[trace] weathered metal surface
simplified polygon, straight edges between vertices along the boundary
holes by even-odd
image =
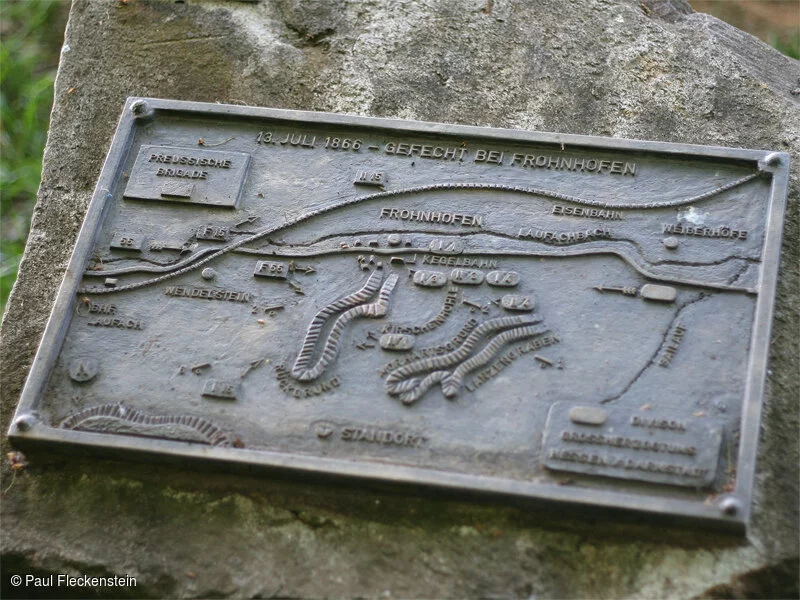
[[[126,107],[10,432],[17,445],[55,444],[289,469],[590,506],[614,507],[741,528],[747,522],[788,172],[788,155],[768,152],[499,130],[139,98]]]
[[[558,402],[551,407],[544,435],[543,448],[544,464],[548,469],[609,477],[700,488],[704,488],[712,484],[716,474],[723,431],[722,420],[709,418],[703,412],[655,411],[646,405],[638,412],[627,409],[610,408],[606,411],[594,407],[575,406],[570,402]]]

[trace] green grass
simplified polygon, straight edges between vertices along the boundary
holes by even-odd
[[[780,52],[790,57],[791,58],[800,60],[800,33],[796,33],[788,41],[782,40],[773,34],[769,38],[768,43]]]
[[[4,309],[5,303],[16,276],[18,264],[23,251],[41,174],[42,158],[53,95],[53,85],[63,33],[66,3],[59,1],[33,0],[0,0],[0,310]]]

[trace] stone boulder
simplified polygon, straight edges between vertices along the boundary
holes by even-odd
[[[371,0],[268,0],[249,2],[146,0],[73,0],[60,66],[42,181],[28,245],[2,326],[2,426],[6,432],[126,97],[149,96],[478,125],[786,151],[797,161],[800,147],[800,65],[752,37],[709,16],[693,12],[683,0]],[[798,344],[800,188],[796,165],[792,176],[760,446],[753,521],[747,538],[588,517],[583,519],[498,504],[477,504],[452,498],[424,497],[223,473],[205,474],[172,466],[52,454],[13,472],[3,464],[2,534],[3,593],[10,595],[8,572],[136,576],[136,597],[365,597],[678,598],[791,597],[798,594]],[[4,436],[3,454],[12,450]]]

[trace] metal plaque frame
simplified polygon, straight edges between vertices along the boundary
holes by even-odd
[[[261,468],[279,473],[404,486],[584,509],[617,510],[743,532],[749,519],[789,172],[787,153],[499,129],[147,98],[128,98],[9,431],[12,444],[23,449],[52,448],[154,460],[190,460],[217,467]],[[723,361],[719,369],[742,377],[728,394],[738,414],[724,414],[726,404],[684,397],[685,410],[644,399],[626,408],[613,404],[619,396],[592,401],[584,391],[554,397],[536,416],[529,477],[504,470],[503,456],[489,458],[485,440],[454,455],[452,468],[431,458],[396,460],[389,447],[411,453],[442,420],[403,420],[366,430],[323,412],[308,421],[310,436],[294,446],[254,447],[204,416],[234,413],[241,404],[240,384],[252,369],[266,369],[285,395],[281,402],[303,402],[312,418],[314,398],[339,385],[334,377],[313,388],[305,383],[317,376],[302,353],[316,342],[313,319],[294,369],[261,358],[248,363],[236,381],[207,375],[223,368],[189,358],[171,378],[196,377],[197,394],[188,415],[164,416],[169,380],[159,381],[162,404],[153,406],[143,386],[129,397],[145,398],[143,407],[115,398],[89,400],[82,393],[103,368],[104,356],[76,356],[64,340],[145,334],[120,356],[139,356],[140,342],[162,343],[169,329],[147,331],[145,321],[164,307],[192,310],[202,302],[209,316],[227,310],[221,324],[244,322],[233,310],[253,305],[247,328],[270,327],[293,305],[266,303],[249,292],[217,286],[219,248],[243,248],[242,237],[268,230],[289,237],[289,242],[265,238],[273,246],[242,249],[255,255],[237,281],[288,294],[319,320],[336,311],[349,315],[332,326],[344,328],[351,316],[380,317],[399,278],[387,269],[403,270],[412,303],[446,292],[444,308],[487,324],[507,329],[468,364],[490,365],[470,385],[532,402],[534,365],[555,378],[558,356],[541,351],[560,339],[531,317],[533,297],[513,293],[521,275],[460,246],[459,240],[480,239],[482,223],[507,217],[495,195],[524,195],[549,204],[536,226],[523,223],[528,209],[514,196],[507,214],[515,228],[495,247],[501,263],[525,242],[561,257],[582,252],[580,278],[594,258],[608,261],[609,247],[620,247],[613,225],[632,228],[645,208],[662,215],[638,232],[668,257],[646,263],[630,288],[616,262],[603,263],[610,280],[585,288],[593,303],[614,315],[643,306],[649,314],[683,296],[688,306],[718,292],[741,298],[743,318],[735,325],[719,320],[719,328],[740,329],[742,370]],[[364,288],[343,286],[340,299],[321,310],[300,288],[319,265],[282,251],[307,219],[367,198],[431,197],[444,191],[474,196],[449,196],[434,206],[390,203],[347,218],[382,226],[374,231],[346,231],[319,255],[348,250]],[[696,371],[672,371],[687,347],[698,348],[704,361],[716,361],[712,326],[685,324],[676,315],[654,332],[656,352],[643,364],[657,375],[691,378]],[[349,341],[343,357],[359,357],[382,350],[396,358],[415,344],[412,328],[383,329]],[[151,269],[150,282],[175,276],[178,280],[142,302],[139,315],[123,315],[104,298],[140,286],[129,272]],[[206,211],[210,225],[196,229],[190,240],[153,236],[154,223],[196,213],[174,211]],[[437,365],[421,352],[408,371],[396,360],[386,385],[420,385],[408,372]],[[134,264],[144,252],[171,252],[167,266],[113,267],[96,254],[101,246],[122,265]],[[731,254],[708,261],[669,259],[677,248]],[[490,353],[516,335],[540,341],[511,347],[500,359]],[[332,439],[363,442],[353,454],[329,450]],[[715,473],[721,444],[736,451],[726,463],[728,475]],[[393,394],[417,413],[416,395],[396,387]],[[584,390],[579,368],[559,385]],[[733,221],[704,222],[715,215],[702,204],[713,196],[717,213]],[[476,282],[497,298],[491,302],[475,301]],[[639,460],[642,448],[675,458]],[[352,299],[373,284],[371,305]],[[324,276],[333,288],[342,273],[331,266]],[[752,256],[736,256],[742,241],[752,245]],[[146,226],[135,219],[149,209],[156,212]],[[251,214],[254,204],[283,212]],[[734,274],[713,269],[742,261]],[[447,375],[428,375],[446,391]],[[737,211],[751,204],[761,207],[747,217]],[[440,397],[423,405],[455,406]],[[278,343],[299,344],[302,330],[292,337]],[[402,225],[413,233],[385,234]],[[360,308],[358,315],[342,312],[350,305]],[[509,387],[514,378],[523,380],[522,389]],[[359,384],[350,383],[350,394],[360,395]],[[281,200],[298,190],[296,203]],[[292,170],[286,161],[308,161]],[[506,424],[523,418],[508,412]],[[472,460],[491,466],[473,470]],[[83,350],[95,342],[73,342]]]

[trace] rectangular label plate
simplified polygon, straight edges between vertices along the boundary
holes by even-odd
[[[590,507],[616,508],[742,529],[748,518],[788,171],[788,155],[758,151],[491,129],[151,99],[131,99],[125,109],[9,434],[18,446],[63,444],[112,453],[135,453],[282,469]]]
[[[127,199],[154,200],[227,207],[236,207],[249,166],[250,154],[238,152],[212,151],[198,148],[189,148],[143,145],[139,151],[128,181],[123,197]]]
[[[700,411],[688,413],[653,411],[650,407],[636,412],[614,408],[606,410],[593,406],[582,406],[567,402],[558,402],[551,407],[544,435],[543,462],[548,469],[608,477],[699,488],[704,488],[712,483],[716,473],[723,430],[723,426]]]

